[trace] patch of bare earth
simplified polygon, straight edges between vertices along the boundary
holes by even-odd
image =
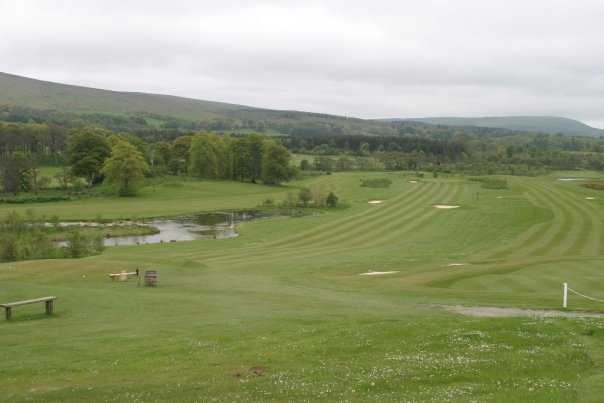
[[[440,305],[439,307],[444,309],[447,311],[467,316],[478,317],[492,317],[490,318],[505,317],[567,317],[576,318],[580,317],[600,318],[604,318],[604,313],[581,312],[575,311],[547,310],[542,310],[515,308],[489,307],[473,307],[454,305]]]

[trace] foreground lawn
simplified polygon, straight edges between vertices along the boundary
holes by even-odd
[[[554,178],[510,178],[508,190],[486,190],[464,178],[426,179],[414,184],[401,174],[354,173],[324,176],[304,182],[335,191],[350,206],[314,216],[256,221],[241,226],[239,239],[110,248],[103,255],[79,260],[34,261],[0,265],[0,299],[4,301],[49,295],[58,295],[56,316],[46,317],[39,306],[16,309],[12,322],[0,322],[0,400],[13,401],[494,401],[550,402],[601,401],[604,373],[604,319],[559,318],[472,318],[446,312],[440,304],[491,305],[559,309],[563,281],[590,295],[604,296],[604,281],[600,273],[604,244],[604,224],[599,193]],[[99,209],[106,218],[139,204],[140,215],[167,214],[195,208],[195,199],[205,210],[226,208],[224,201],[240,206],[287,190],[248,185],[262,191],[235,196],[235,188],[220,182],[199,182],[170,192],[163,188],[131,201],[91,200],[64,203],[82,206],[57,212],[71,218],[95,217]],[[107,280],[107,273],[141,267],[160,270],[160,287],[152,289]],[[389,189],[361,188],[360,178],[389,176],[394,182]],[[603,305],[571,296],[571,309],[604,310]],[[370,270],[396,272],[385,276],[358,276]],[[449,210],[433,208],[436,204],[460,206]],[[369,200],[384,200],[371,206]]]

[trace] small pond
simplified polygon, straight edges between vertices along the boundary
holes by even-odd
[[[266,212],[255,210],[246,211],[224,212],[203,213],[175,218],[164,219],[160,218],[142,221],[136,224],[148,225],[157,228],[158,233],[149,235],[127,236],[107,238],[104,241],[105,246],[114,246],[135,245],[190,241],[204,239],[227,239],[239,236],[235,227],[243,222],[270,217],[281,217],[298,215],[298,213]],[[77,223],[63,222],[62,226],[99,226],[124,225],[124,223],[111,223],[107,224],[91,223]],[[65,241],[58,244],[66,245]]]

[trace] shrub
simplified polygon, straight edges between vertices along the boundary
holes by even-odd
[[[273,207],[275,204],[274,199],[270,197],[269,197],[262,202],[262,206],[267,207]]]
[[[495,190],[501,190],[508,189],[508,184],[507,180],[499,178],[487,177],[473,177],[468,180],[480,183],[482,188],[486,189]]]
[[[101,234],[86,236],[82,234],[76,229],[69,234],[66,248],[62,248],[54,241],[53,236],[59,230],[57,225],[46,226],[44,217],[36,217],[32,212],[23,217],[14,212],[10,212],[0,222],[0,261],[12,261],[32,259],[45,259],[61,257],[81,257],[94,254],[101,253],[104,248],[103,239]]]
[[[326,203],[328,207],[333,208],[335,208],[337,205],[338,201],[338,197],[332,192],[330,192],[326,199]]]
[[[377,178],[373,179],[361,179],[361,187],[378,188],[387,188],[391,186],[392,182],[390,179],[386,178]]]
[[[589,189],[598,190],[604,190],[604,182],[588,182],[581,185],[582,186]]]
[[[73,199],[69,196],[59,195],[54,195],[50,196],[34,196],[12,197],[0,198],[0,203],[13,204],[40,203],[51,202],[68,201]]]
[[[0,252],[0,261],[7,262],[14,261],[18,260],[19,255],[18,254],[17,241],[15,237],[10,236],[6,236],[1,238],[0,245],[1,245]]]
[[[313,198],[313,195],[310,189],[306,188],[302,188],[298,194],[298,198],[303,207],[307,207],[309,203]]]

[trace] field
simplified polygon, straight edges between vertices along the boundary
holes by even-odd
[[[413,184],[401,173],[338,173],[295,182],[284,188],[222,182],[172,181],[145,188],[137,199],[93,198],[78,201],[16,206],[72,219],[170,215],[202,210],[253,207],[269,196],[277,200],[301,186],[315,185],[336,193],[347,206],[299,218],[279,218],[246,223],[240,227],[241,237],[229,240],[108,248],[103,255],[75,260],[31,261],[0,265],[0,301],[18,300],[48,295],[59,296],[56,316],[46,317],[39,306],[17,309],[11,322],[0,320],[0,400],[14,402],[37,401],[320,401],[599,402],[604,391],[604,318],[470,317],[448,312],[442,305],[489,306],[560,309],[563,282],[588,295],[604,298],[604,277],[600,276],[604,253],[604,193],[582,187],[579,181],[560,181],[557,177],[578,176],[573,172],[538,178],[506,177],[508,189],[487,189],[465,177],[428,178]],[[106,273],[137,268],[157,268],[161,274],[159,288],[136,287],[135,282],[111,283]],[[571,310],[604,311],[604,304],[570,296]],[[393,184],[387,188],[360,187],[362,178],[390,178]],[[358,275],[370,271],[395,272],[387,275]],[[434,205],[460,206],[454,209],[437,209]],[[0,213],[14,207],[2,205]]]

